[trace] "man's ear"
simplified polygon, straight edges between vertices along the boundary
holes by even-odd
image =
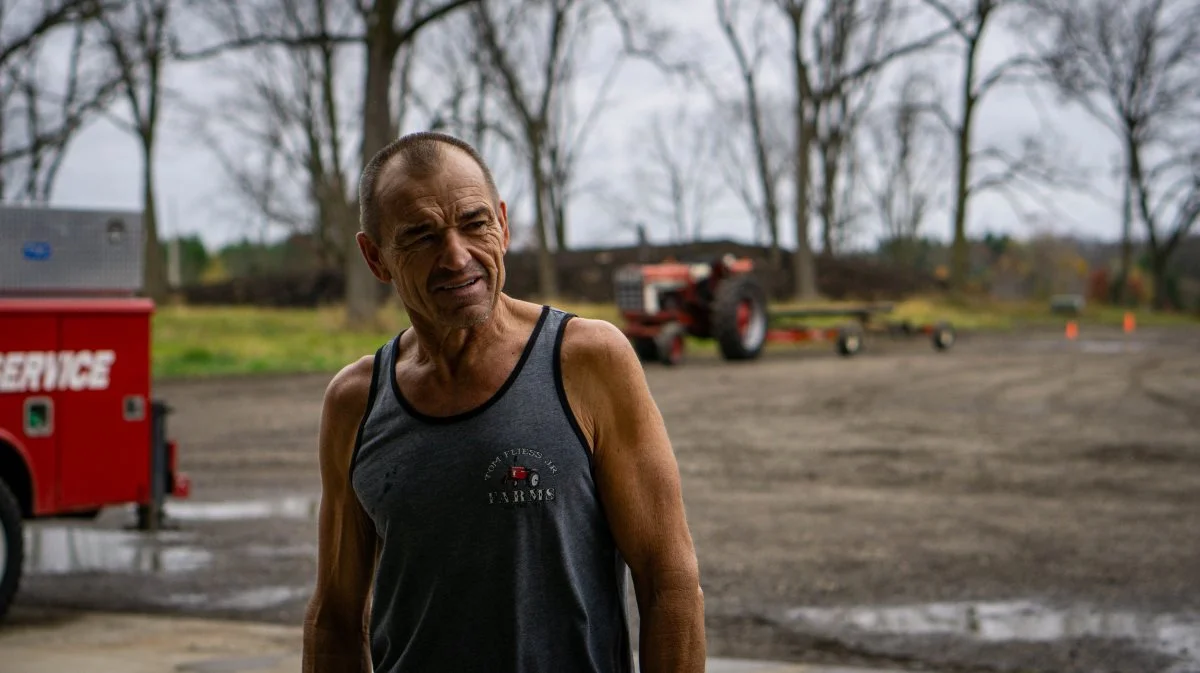
[[[511,234],[508,223],[507,212],[507,207],[505,201],[500,201],[498,205],[498,217],[502,228],[503,236],[503,250],[506,254],[510,244]]]
[[[390,283],[392,278],[390,272],[382,261],[381,253],[378,245],[364,232],[361,231],[356,234],[356,240],[361,253],[373,274],[378,280],[384,283]]]

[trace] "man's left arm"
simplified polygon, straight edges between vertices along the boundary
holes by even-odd
[[[642,367],[626,337],[610,323],[574,318],[568,323],[562,349],[562,372],[568,400],[591,446],[597,485],[616,543],[631,571],[640,615],[640,662],[643,673],[701,673],[705,668],[706,650],[703,601],[696,555],[685,515],[679,470],[662,416],[649,390]]]

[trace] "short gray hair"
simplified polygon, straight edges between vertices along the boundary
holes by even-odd
[[[359,183],[360,227],[373,241],[379,242],[381,218],[377,196],[377,185],[380,175],[394,157],[400,157],[405,171],[417,177],[431,174],[442,167],[444,160],[444,149],[448,146],[465,152],[481,169],[491,195],[495,201],[499,202],[499,193],[490,169],[478,151],[470,144],[456,137],[439,132],[425,131],[406,135],[393,141],[375,154],[364,168]]]

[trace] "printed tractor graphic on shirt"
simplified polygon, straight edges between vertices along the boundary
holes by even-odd
[[[532,488],[537,487],[540,481],[540,476],[537,470],[518,465],[514,465],[509,467],[502,479],[502,484],[514,486],[524,484]]]

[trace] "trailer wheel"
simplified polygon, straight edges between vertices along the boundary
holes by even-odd
[[[17,501],[5,482],[0,479],[0,619],[6,614],[17,591],[21,576],[24,557],[21,514]]]
[[[863,346],[863,331],[856,325],[848,325],[840,328],[838,334],[836,346],[839,354],[846,357],[853,356],[860,352]]]
[[[681,324],[673,322],[663,326],[655,340],[659,360],[663,365],[674,366],[681,364],[685,355],[686,331]]]
[[[759,357],[765,343],[768,321],[766,292],[756,278],[748,274],[738,274],[722,280],[718,286],[712,310],[713,335],[717,340],[722,356],[728,360],[747,360]]]
[[[943,351],[947,350],[953,345],[956,340],[956,333],[952,325],[946,322],[940,322],[935,325],[932,331],[932,344],[935,349],[939,351]]]
[[[632,340],[632,344],[636,354],[640,361],[645,362],[651,362],[657,360],[658,356],[658,348],[653,338],[645,337],[637,337]]]

